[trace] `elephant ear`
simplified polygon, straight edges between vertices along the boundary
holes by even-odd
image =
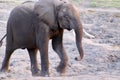
[[[44,22],[46,24],[50,27],[50,29],[56,30],[58,28],[56,23],[54,9],[53,2],[49,1],[45,2],[47,1],[41,0],[37,2],[34,7],[34,12],[37,16],[39,20],[40,21]]]
[[[61,28],[69,30],[73,29],[72,28],[70,25],[70,19],[68,13],[67,14],[68,10],[66,9],[68,9],[65,5],[61,5],[60,7],[59,5],[58,11],[58,15],[57,13],[58,18],[58,20],[57,18],[60,28]]]
[[[68,30],[75,29],[76,25],[77,26],[79,19],[79,14],[77,9],[76,11],[76,8],[71,4],[67,4],[67,3],[63,5],[62,5],[59,11],[58,12],[58,19],[60,26],[60,28],[63,28]]]

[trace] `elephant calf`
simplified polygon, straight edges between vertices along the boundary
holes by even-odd
[[[1,71],[2,72],[4,72],[8,70],[9,62],[12,52],[19,48],[24,49],[26,48],[28,51],[30,57],[31,65],[31,71],[33,76],[41,75],[42,76],[49,76],[49,69],[48,50],[48,44],[50,39],[52,39],[52,45],[53,49],[58,55],[61,61],[57,68],[57,71],[61,73],[64,73],[66,69],[66,67],[68,60],[66,53],[63,46],[63,35],[64,29],[65,29],[69,30],[74,29],[76,36],[76,43],[81,60],[83,57],[82,38],[82,31],[83,33],[82,25],[80,21],[79,11],[77,10],[75,6],[68,2],[56,0],[40,0],[37,2],[26,2],[14,8],[11,13],[7,23],[7,29],[6,48],[5,57],[2,64]],[[37,50],[41,51],[40,52],[41,60],[41,72],[40,72],[38,67],[36,55],[37,55]]]

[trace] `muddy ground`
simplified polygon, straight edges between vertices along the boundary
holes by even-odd
[[[23,50],[19,49],[15,51],[11,58],[10,63],[10,72],[6,73],[0,73],[0,80],[49,80],[47,79],[52,80],[120,80],[120,10],[116,9],[98,9],[84,8],[80,8],[81,12],[81,20],[83,24],[84,28],[87,32],[95,37],[96,38],[90,38],[85,35],[83,37],[83,43],[84,53],[85,55],[83,60],[81,61],[75,61],[74,58],[79,55],[77,51],[77,49],[75,43],[73,31],[65,31],[64,36],[64,44],[69,60],[67,70],[65,76],[61,76],[56,72],[55,68],[59,63],[60,60],[59,59],[56,53],[52,50],[51,46],[51,42],[50,40],[49,47],[50,73],[50,77],[44,77],[46,78],[40,77],[32,77],[31,75],[30,66],[30,62],[29,57],[27,53],[27,50]],[[8,18],[10,11],[17,5],[13,3],[2,3],[1,1],[0,6],[0,40],[6,32],[6,22]],[[4,46],[0,47],[0,68],[4,57],[5,51],[5,45],[6,43],[4,39],[3,44],[3,45]],[[41,64],[39,56],[39,52],[38,54],[38,58],[39,64]]]

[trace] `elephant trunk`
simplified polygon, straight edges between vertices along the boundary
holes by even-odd
[[[75,31],[76,43],[77,48],[80,55],[80,57],[76,57],[75,60],[79,61],[80,60],[83,58],[84,54],[82,46],[82,38],[83,30],[81,22],[80,25],[75,29],[73,30]]]

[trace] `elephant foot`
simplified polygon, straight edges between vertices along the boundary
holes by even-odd
[[[40,71],[36,71],[38,72],[32,72],[32,76],[36,77],[34,76],[40,76]]]
[[[49,77],[49,72],[47,71],[41,71],[40,76],[47,77]]]
[[[57,72],[59,72],[61,76],[65,75],[66,67],[66,65],[62,64],[61,64],[56,68]]]
[[[40,70],[38,69],[33,69],[32,72],[32,76],[40,76]]]
[[[1,74],[3,71],[3,73],[8,72],[10,72],[10,70],[3,68],[5,69],[1,68],[0,70]]]
[[[40,72],[36,72],[38,73],[32,73],[32,76],[36,77],[34,76],[40,76]]]

